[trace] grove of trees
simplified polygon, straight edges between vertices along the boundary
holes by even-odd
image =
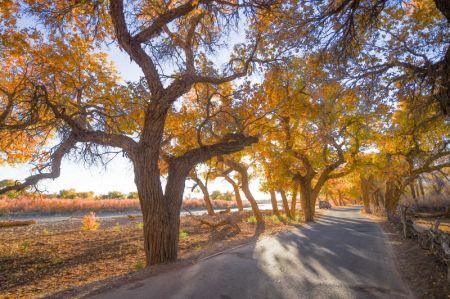
[[[338,206],[350,201],[362,201],[367,212],[379,212],[393,218],[403,194],[418,196],[423,176],[432,176],[437,189],[447,179],[450,162],[449,130],[450,92],[450,6],[446,0],[335,0],[317,1],[239,0],[127,1],[123,0],[93,1],[5,0],[0,4],[0,165],[26,163],[33,166],[33,174],[22,180],[0,186],[0,194],[27,189],[43,180],[59,178],[63,158],[77,159],[88,165],[105,164],[119,153],[131,161],[144,224],[144,245],[148,266],[177,260],[181,204],[187,180],[201,190],[210,214],[215,214],[211,201],[219,194],[209,194],[208,181],[221,180],[232,188],[234,194],[221,194],[236,201],[239,210],[243,209],[241,190],[259,225],[263,226],[264,218],[249,183],[258,179],[261,190],[270,194],[274,214],[295,218],[300,209],[305,221],[313,221],[318,197],[331,200]],[[142,72],[142,78],[133,82],[123,80],[104,50],[108,45],[120,49]],[[281,198],[282,208],[277,206],[277,198]]]

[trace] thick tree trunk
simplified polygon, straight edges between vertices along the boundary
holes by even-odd
[[[232,185],[234,192],[235,196],[235,200],[239,211],[243,211],[243,205],[240,193],[239,187],[237,183],[227,175],[224,176],[224,177],[226,181],[230,183]]]
[[[395,216],[395,212],[398,204],[400,200],[400,197],[402,193],[402,191],[399,184],[400,183],[395,180],[387,180],[386,183],[385,196],[385,200],[384,204],[387,216],[389,220],[393,220]]]
[[[304,216],[305,222],[310,222],[314,221],[315,207],[315,199],[313,198],[312,189],[310,185],[306,183],[302,182],[300,184],[300,198],[301,206]]]
[[[202,180],[194,175],[192,178],[194,180],[201,190],[203,194],[203,198],[205,202],[207,209],[208,216],[209,215],[215,215],[214,209],[212,203],[210,199],[209,193],[207,187],[202,181]]]
[[[271,201],[273,212],[274,215],[279,216],[278,206],[276,196],[276,194],[274,190],[270,190],[270,195]]]
[[[135,163],[135,180],[137,187],[143,216],[144,228],[144,247],[147,265],[159,264],[176,261],[177,257],[179,231],[181,202],[178,204],[177,198],[168,198],[163,195],[160,183],[159,170],[155,170],[156,165],[147,164],[144,158],[141,163]],[[184,189],[184,181],[180,182]]]
[[[281,196],[284,210],[286,215],[288,218],[292,218],[292,216],[290,210],[289,205],[285,191],[281,190],[279,192]]]

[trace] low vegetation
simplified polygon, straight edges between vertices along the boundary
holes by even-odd
[[[26,196],[14,199],[8,198],[0,198],[0,214],[5,215],[42,214],[52,215],[53,214],[58,214],[95,211],[99,212],[117,212],[140,211],[139,199],[86,199],[78,198],[72,199],[33,197]],[[183,208],[189,210],[206,209],[205,201],[198,199],[187,199],[183,201]],[[213,206],[219,209],[233,208],[236,206],[233,202],[221,200],[214,200]]]

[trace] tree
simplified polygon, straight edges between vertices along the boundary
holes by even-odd
[[[410,0],[406,1],[386,0],[363,1],[357,0],[346,0],[342,1],[330,0],[323,1],[301,0],[290,7],[289,13],[280,14],[274,21],[271,31],[266,34],[269,44],[278,40],[287,41],[290,46],[302,49],[307,52],[321,52],[324,58],[330,60],[330,67],[335,69],[336,79],[341,79],[356,86],[366,85],[368,89],[377,89],[377,96],[372,100],[381,101],[395,93],[407,95],[420,88],[427,96],[423,98],[422,105],[429,105],[432,101],[441,107],[440,111],[448,114],[450,110],[450,48],[448,44],[448,31],[450,19],[450,7],[447,0]]]
[[[264,14],[271,6],[271,2],[243,3],[216,1],[187,1],[168,5],[163,1],[148,1],[138,4],[114,0],[107,2],[94,1],[71,3],[43,0],[29,4],[29,11],[42,20],[51,33],[42,37],[33,47],[42,48],[42,54],[34,50],[27,54],[36,64],[39,70],[32,75],[22,70],[13,77],[26,77],[30,90],[34,90],[33,101],[21,108],[19,101],[13,100],[14,109],[7,109],[5,113],[10,126],[19,121],[12,117],[11,111],[27,114],[43,126],[32,126],[39,129],[41,137],[47,131],[58,134],[61,143],[49,153],[39,155],[45,162],[39,168],[39,173],[29,177],[18,186],[3,188],[0,192],[6,192],[12,189],[22,189],[44,179],[59,177],[61,160],[79,144],[99,157],[105,147],[116,148],[131,160],[143,215],[144,229],[144,247],[148,265],[163,263],[176,260],[177,254],[179,227],[179,215],[186,177],[194,166],[215,156],[228,154],[239,151],[259,140],[254,136],[247,136],[244,132],[229,132],[229,138],[216,137],[176,155],[164,157],[167,164],[167,179],[164,191],[160,179],[160,159],[161,149],[164,144],[164,131],[167,117],[171,111],[176,110],[174,103],[188,93],[195,84],[206,84],[219,85],[246,75],[257,59],[258,37],[247,40],[247,44],[236,45],[227,67],[223,70],[218,70],[210,59],[209,53],[218,47],[223,37],[227,35],[241,14]],[[121,86],[113,70],[109,65],[104,54],[97,52],[95,46],[111,38],[142,70],[144,77],[140,82]],[[171,61],[174,69],[171,75],[164,72],[166,61]],[[27,128],[31,124],[21,122],[21,128]],[[8,129],[4,132],[12,135],[12,130]],[[50,44],[45,46],[46,39],[50,39]],[[258,19],[248,18],[249,23]]]
[[[294,199],[296,194],[295,183],[299,186],[301,207],[307,221],[314,221],[315,202],[323,186],[328,180],[344,176],[350,172],[356,160],[365,132],[364,122],[368,120],[371,112],[353,90],[349,90],[330,77],[325,68],[313,56],[305,62],[298,59],[291,60],[288,68],[274,67],[266,75],[262,88],[262,95],[272,101],[283,103],[274,115],[266,121],[272,125],[272,133],[261,141],[266,147],[266,151],[277,157],[269,159],[277,162],[272,164],[275,169],[272,174],[279,176],[278,183],[291,182],[290,187]],[[295,212],[295,201],[293,199],[290,213]],[[285,192],[281,191],[283,202],[287,201]]]
[[[419,109],[414,106],[414,100],[404,100],[398,107],[392,116],[391,125],[389,129],[390,139],[382,135],[379,140],[380,153],[379,157],[383,172],[385,181],[385,197],[384,204],[385,210],[389,218],[393,217],[401,196],[405,191],[406,187],[423,174],[439,170],[450,166],[450,145],[447,139],[447,135],[450,129],[449,125],[444,116],[435,114],[437,107],[432,105]]]

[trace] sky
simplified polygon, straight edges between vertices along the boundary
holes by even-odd
[[[101,166],[87,166],[65,158],[62,163],[60,177],[54,180],[45,180],[39,183],[38,190],[47,193],[58,193],[60,190],[74,188],[78,191],[93,191],[97,194],[104,194],[110,191],[118,191],[127,193],[136,191],[132,166],[129,160],[119,155],[105,167]],[[135,63],[131,61],[128,55],[120,50],[117,46],[112,45],[104,49],[109,55],[124,81],[136,81],[143,75],[141,70]],[[24,164],[0,167],[0,180],[7,179],[24,180],[31,172],[31,166]],[[208,184],[210,191],[218,190],[222,192],[227,191],[233,191],[232,187],[224,179],[218,179]],[[269,195],[259,192],[259,182],[255,179],[251,184],[251,188],[254,194],[257,199],[267,199]],[[201,197],[201,193],[196,189],[193,193],[191,190],[194,182],[186,181],[185,197]],[[217,61],[222,62],[226,61],[228,54],[221,50]],[[230,39],[237,40],[242,33],[237,33]]]

